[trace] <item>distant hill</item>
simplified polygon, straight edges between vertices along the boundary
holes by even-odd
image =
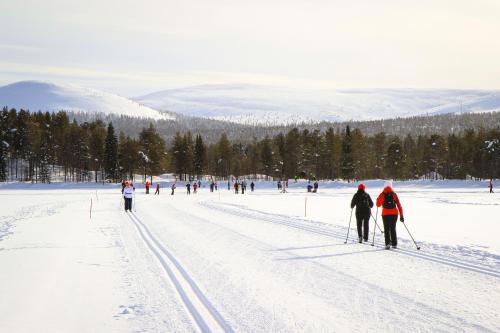
[[[359,121],[451,113],[462,113],[500,111],[500,91],[474,90],[367,89],[333,90],[287,88],[273,86],[241,84],[243,85],[204,85],[178,89],[165,90],[134,98],[134,100],[158,110],[168,110],[180,114],[236,122],[244,124],[257,124],[270,126],[304,122],[335,121]]]
[[[122,115],[133,117],[148,118],[159,120],[160,119],[173,119],[172,115],[152,109],[152,108],[142,105],[127,98],[93,89],[79,87],[72,85],[56,85],[51,83],[38,81],[22,81],[16,83],[0,87],[0,107],[5,106],[18,109],[28,109],[31,111],[61,111],[59,110],[72,111],[93,112],[105,114]]]

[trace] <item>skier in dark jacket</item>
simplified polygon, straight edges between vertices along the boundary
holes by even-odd
[[[393,248],[397,248],[397,242],[396,225],[399,214],[400,218],[400,221],[404,223],[403,210],[398,197],[396,193],[392,190],[392,182],[387,181],[384,186],[384,191],[378,196],[376,204],[378,208],[382,206],[382,217],[384,226],[385,244],[385,249],[390,249],[391,243]]]
[[[356,205],[356,211],[357,229],[358,233],[359,243],[362,243],[362,239],[366,242],[368,241],[369,229],[369,221],[371,214],[371,209],[374,204],[369,194],[365,190],[365,185],[361,183],[358,187],[358,191],[354,195],[351,202],[351,206],[352,210]]]

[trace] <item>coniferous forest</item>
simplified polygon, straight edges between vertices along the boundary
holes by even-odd
[[[115,129],[112,121],[106,122],[99,119],[88,121],[77,121],[65,112],[52,113],[34,112],[4,108],[0,115],[0,181],[26,181],[47,183],[53,181],[80,182],[115,182],[142,174],[144,179],[165,173],[175,173],[180,180],[196,179],[208,174],[222,180],[229,177],[290,178],[345,180],[388,178],[398,180],[426,178],[441,179],[463,179],[470,178],[487,179],[500,177],[500,127],[465,128],[453,133],[436,132],[419,134],[411,133],[399,135],[381,131],[367,135],[355,125],[343,124],[342,129],[337,126],[293,127],[274,134],[250,137],[231,138],[223,131],[217,130],[218,137],[208,139],[198,130],[178,132],[167,139],[151,122],[138,132]]]

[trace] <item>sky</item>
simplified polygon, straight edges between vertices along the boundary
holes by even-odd
[[[351,1],[323,0],[256,0],[250,1],[228,0],[194,1],[190,0],[98,1],[47,0],[43,1],[1,0],[0,5],[0,85],[23,80],[41,80],[59,83],[73,83],[132,97],[160,90],[202,84],[242,83],[325,88],[407,88],[500,89],[500,1],[496,0],[355,0]]]

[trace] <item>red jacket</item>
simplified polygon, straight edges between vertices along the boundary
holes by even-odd
[[[388,193],[392,192],[393,194],[394,200],[396,204],[396,208],[389,209],[382,207],[382,216],[392,215],[396,215],[397,216],[399,211],[399,215],[403,216],[403,210],[398,197],[391,187],[385,187],[383,191],[378,197],[376,203],[377,207],[381,207],[383,205],[385,197],[385,194]]]

